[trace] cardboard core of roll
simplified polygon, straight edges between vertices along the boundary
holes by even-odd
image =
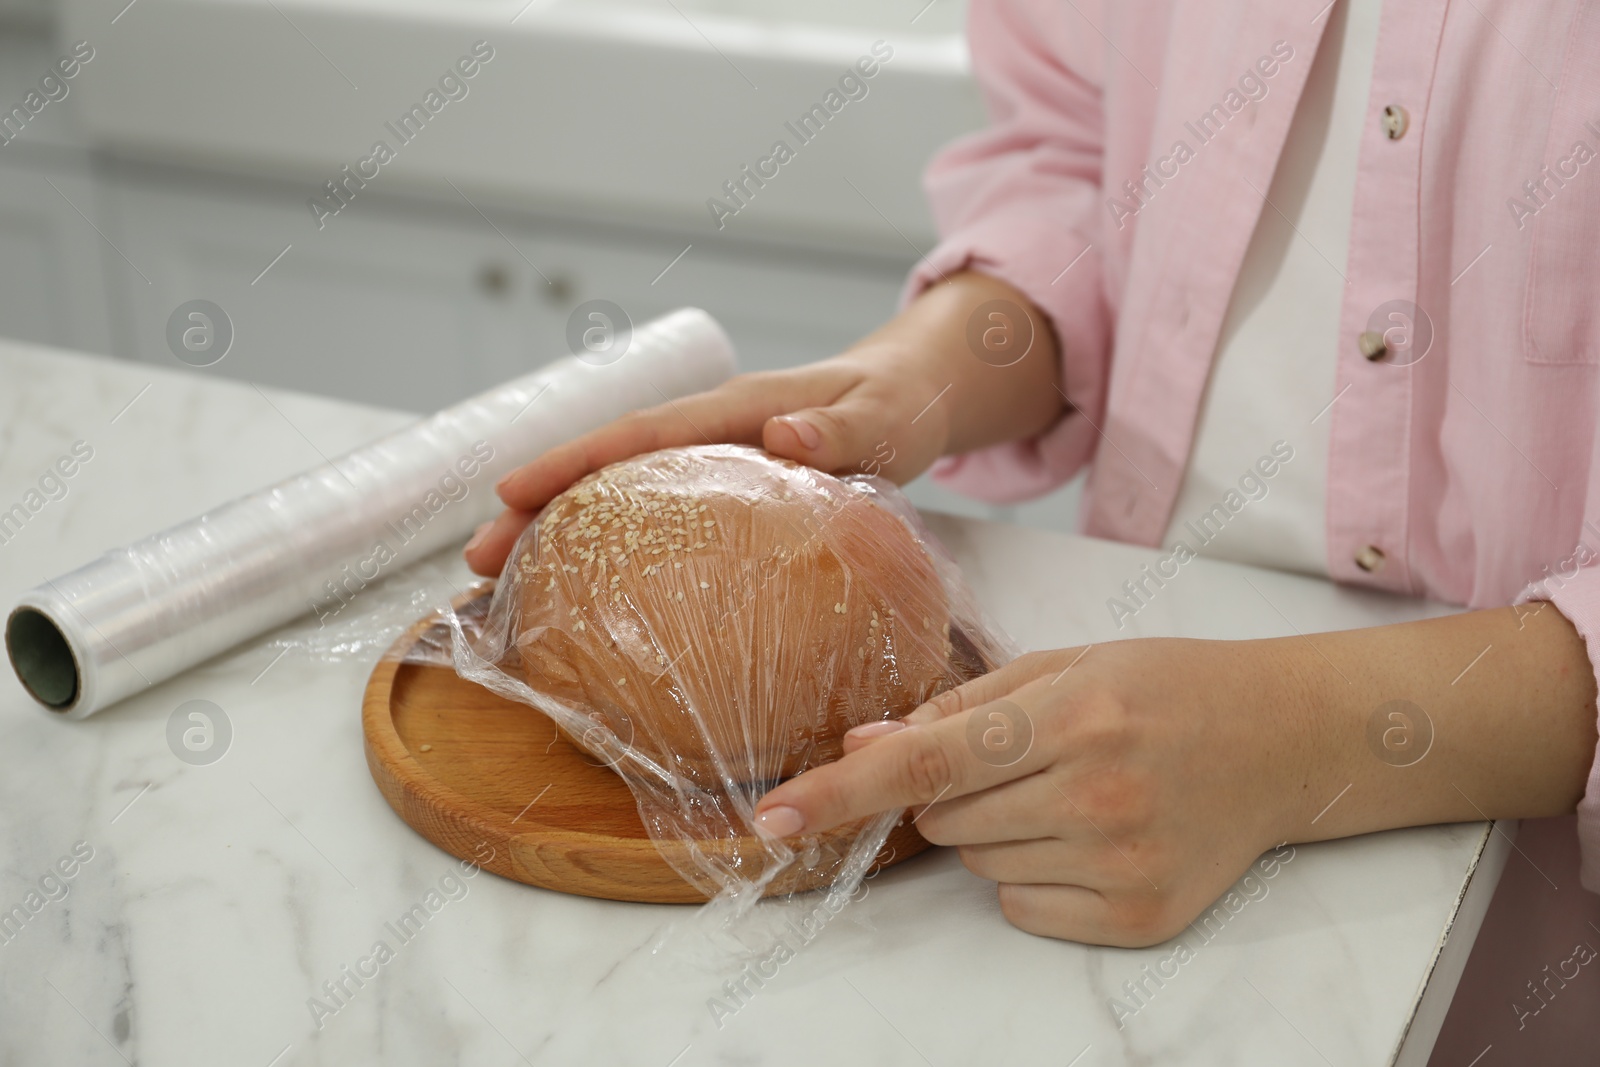
[[[80,689],[79,666],[67,639],[58,626],[44,612],[25,606],[15,609],[7,621],[5,640],[8,655],[19,680],[35,699],[53,710],[66,711],[75,703]]]

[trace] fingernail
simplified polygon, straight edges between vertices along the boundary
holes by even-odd
[[[495,483],[495,489],[498,494],[502,490],[509,484],[513,477],[514,472],[504,476]]]
[[[474,533],[465,546],[463,552],[470,552],[481,543],[493,522],[485,522],[477,527]]]
[[[795,416],[779,416],[777,420],[789,427],[795,434],[802,446],[808,450],[814,450],[819,447],[822,442],[821,434],[816,427],[807,421]]]
[[[755,820],[757,829],[771,836],[781,838],[791,836],[801,831],[804,823],[801,813],[796,809],[786,806],[775,806],[756,815]]]
[[[882,720],[864,724],[854,727],[847,731],[847,736],[858,738],[868,738],[881,736],[896,732],[906,728],[908,724],[900,720]]]

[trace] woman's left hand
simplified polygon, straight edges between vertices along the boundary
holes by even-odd
[[[1293,681],[1297,668],[1290,650],[1276,642],[1226,642],[1150,639],[1025,655],[1000,670],[944,694],[900,720],[869,724],[846,735],[846,757],[779,786],[760,801],[758,823],[778,835],[820,831],[869,813],[910,805],[922,835],[936,844],[957,846],[966,868],[998,883],[1000,908],[1011,923],[1032,933],[1125,947],[1156,944],[1174,935],[1241,876],[1260,854],[1285,840],[1285,797],[1294,797],[1311,749],[1307,717]]]
[[[997,883],[1004,916],[1025,931],[1079,941],[1122,946],[1153,945],[1177,934],[1240,877],[1260,854],[1283,843],[1322,840],[1397,827],[1569,813],[1583,796],[1596,746],[1596,683],[1583,640],[1561,613],[1545,603],[1341,632],[1247,641],[1144,639],[1030,654],[917,708],[903,720],[868,724],[846,734],[845,757],[777,786],[756,805],[756,825],[776,836],[818,832],[877,812],[908,807],[927,840],[957,847],[969,870]]]

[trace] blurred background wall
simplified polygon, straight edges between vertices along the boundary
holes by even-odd
[[[792,366],[833,354],[892,315],[905,271],[937,241],[920,189],[920,170],[936,147],[984,122],[965,51],[959,0],[95,0],[0,0],[0,297],[0,335],[181,368],[168,333],[176,309],[206,299],[224,312],[233,337],[226,358],[199,371],[414,411],[432,410],[566,353],[573,311],[589,300],[611,300],[636,324],[684,303],[706,307],[728,328],[747,370]],[[911,491],[921,505],[1068,529],[1077,489],[1019,508],[991,509],[943,493],[922,479]]]

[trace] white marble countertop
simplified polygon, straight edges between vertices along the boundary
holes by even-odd
[[[1423,1061],[1505,854],[1504,837],[1481,824],[1419,829],[1298,848],[1182,966],[1119,1029],[1111,1001],[1172,949],[1106,950],[1032,937],[1003,922],[992,886],[967,873],[950,850],[935,850],[869,880],[862,895],[731,1014],[716,1020],[710,1004],[737,970],[704,953],[691,908],[622,904],[560,895],[481,874],[402,945],[385,928],[458,866],[396,818],[369,778],[362,751],[359,698],[374,655],[337,663],[277,653],[258,641],[79,723],[53,717],[33,704],[7,669],[0,678],[0,914],[21,904],[28,920],[0,933],[0,1064],[535,1064],[1075,1064],[1377,1065]],[[0,551],[0,599],[119,545],[405,423],[407,415],[272,391],[272,405],[247,385],[0,342],[0,511],[19,501],[52,461],[82,439],[95,455]],[[934,517],[992,614],[1025,645],[1041,647],[1114,638],[1105,600],[1152,552],[1032,530]],[[1285,575],[1196,560],[1124,633],[1244,638],[1348,627],[1434,614],[1443,610]],[[222,706],[234,727],[226,756],[207,767],[181,763],[164,739],[169,713],[191,698]],[[307,1002],[385,938],[395,957],[318,1020]],[[651,954],[668,923],[677,931]]]

